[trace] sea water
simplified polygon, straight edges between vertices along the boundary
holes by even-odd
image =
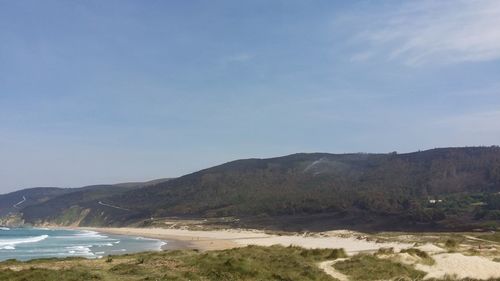
[[[160,250],[165,243],[159,240],[139,237],[103,234],[94,231],[82,230],[72,230],[37,228],[8,228],[0,227],[0,261],[9,259],[28,260],[38,258],[86,257],[87,258],[100,258],[107,255],[112,255],[135,252]]]

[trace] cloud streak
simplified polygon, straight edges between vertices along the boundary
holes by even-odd
[[[256,57],[252,54],[248,53],[239,53],[232,55],[223,57],[221,60],[222,62],[226,64],[231,63],[244,63],[250,61]]]
[[[488,133],[497,135],[500,135],[500,128],[497,126],[500,122],[500,111],[496,110],[497,111],[488,111],[482,112],[468,113],[460,115],[452,116],[439,121],[438,125],[449,128],[455,129],[463,133],[468,133],[472,134],[479,133]]]
[[[393,12],[383,12],[374,17],[368,17],[370,26],[357,34],[357,39],[369,44],[371,51],[387,59],[400,61],[408,65],[415,66],[434,63],[450,63],[487,61],[500,59],[500,1],[494,0],[479,0],[475,1],[455,0],[447,1],[416,1],[399,7]],[[359,54],[354,54],[352,58],[359,61]]]

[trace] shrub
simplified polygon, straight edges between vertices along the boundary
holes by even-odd
[[[459,243],[456,240],[452,239],[447,239],[445,243],[445,247],[448,248],[453,249],[457,247]]]
[[[343,248],[340,249],[332,249],[330,253],[327,257],[327,259],[334,259],[345,258],[348,256]]]
[[[433,265],[435,262],[433,258],[426,252],[419,249],[414,248],[410,248],[408,249],[404,249],[399,252],[402,253],[407,253],[414,256],[421,258],[423,263],[429,265]]]
[[[404,280],[408,279],[415,280],[421,280],[425,274],[424,272],[416,270],[410,266],[384,259],[380,259],[373,255],[357,255],[348,260],[335,263],[333,268],[349,276],[351,281],[384,280]]]
[[[376,254],[379,255],[387,255],[394,254],[394,248],[392,247],[388,248],[380,248],[377,252]]]

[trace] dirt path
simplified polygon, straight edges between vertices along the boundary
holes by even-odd
[[[465,235],[467,236],[463,236],[466,238],[470,240],[479,241],[493,244],[500,245],[500,243],[493,241],[479,238],[471,236]]]
[[[104,203],[101,201],[99,201],[98,204],[100,204],[100,205],[113,208],[126,211],[131,211],[128,209],[124,208],[108,204]]]
[[[19,205],[20,205],[26,201],[27,200],[25,196],[22,196],[22,200],[19,202],[13,205],[14,208],[19,209]]]
[[[319,268],[321,269],[327,274],[339,280],[340,281],[348,281],[349,279],[347,276],[339,272],[333,268],[333,265],[338,262],[345,260],[347,260],[347,258],[341,258],[343,259],[338,259],[329,261],[325,261],[318,264]]]

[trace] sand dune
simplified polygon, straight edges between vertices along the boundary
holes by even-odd
[[[341,237],[331,233],[318,236],[282,235],[282,236],[267,234],[261,231],[253,230],[236,230],[196,231],[180,229],[148,228],[92,228],[92,230],[103,232],[118,234],[140,236],[169,240],[176,240],[186,242],[189,248],[198,248],[201,250],[207,250],[224,249],[252,245],[269,246],[278,244],[285,246],[293,245],[305,248],[344,248],[347,253],[352,254],[368,251],[375,251],[381,248],[393,247],[397,250],[410,247],[412,244],[392,242],[390,243],[378,243],[352,237]]]
[[[391,247],[397,250],[410,247],[413,245],[411,244],[399,243],[395,242],[385,243],[375,243],[377,242],[359,239],[352,237],[338,237],[334,236],[326,237],[314,237],[292,236],[271,236],[263,238],[234,239],[234,242],[244,246],[251,245],[269,246],[278,244],[285,246],[293,245],[305,248],[344,248],[348,254],[352,254],[369,251],[376,251],[381,248],[387,248]]]
[[[405,248],[410,248],[414,244],[395,242],[387,242],[379,243],[365,239],[358,233],[347,231],[334,231],[319,233],[312,235],[275,235],[256,230],[242,230],[238,229],[206,231],[196,231],[181,229],[147,228],[84,228],[94,230],[99,232],[148,237],[170,241],[166,247],[182,249],[195,248],[201,250],[219,250],[252,245],[269,246],[278,244],[285,246],[293,245],[305,248],[343,248],[350,255],[362,252],[369,252],[376,251],[381,248],[393,248],[397,252]],[[458,253],[445,253],[445,250],[433,244],[427,243],[417,248],[430,253],[436,262],[433,266],[418,264],[409,260],[405,262],[415,265],[417,269],[427,272],[426,279],[435,278],[442,278],[446,276],[455,276],[459,278],[474,278],[479,279],[500,278],[500,264],[484,257],[468,256]],[[322,269],[329,268],[333,261],[328,261],[321,265]]]
[[[500,263],[488,259],[484,257],[474,256],[466,256],[460,253],[444,253],[442,254],[437,254],[432,256],[437,264],[430,266],[419,264],[415,265],[417,269],[424,271],[428,273],[425,277],[425,279],[436,278],[443,278],[447,275],[456,277],[458,279],[472,278],[481,279],[500,278]]]

